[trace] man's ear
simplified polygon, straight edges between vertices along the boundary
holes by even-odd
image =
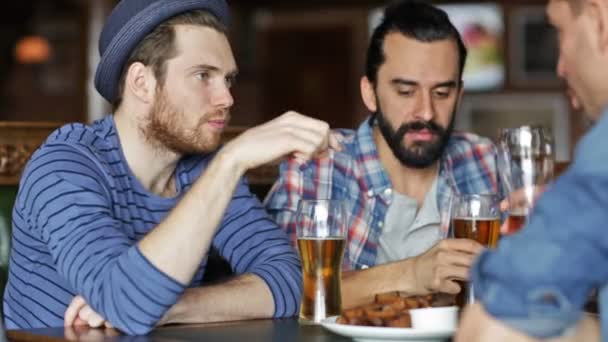
[[[135,97],[140,101],[144,103],[153,103],[157,82],[152,69],[139,62],[135,62],[130,65],[127,72],[125,80],[125,89],[124,91]]]
[[[375,113],[377,110],[377,101],[374,86],[369,80],[366,76],[363,76],[360,81],[360,89],[362,98],[365,105],[371,113]]]

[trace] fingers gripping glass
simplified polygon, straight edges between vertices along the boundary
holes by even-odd
[[[470,239],[474,240],[487,247],[496,247],[499,237],[501,223],[500,218],[500,201],[498,196],[493,194],[461,194],[453,196],[452,209],[452,228],[454,238]],[[461,291],[456,298],[456,304],[462,307],[474,301],[473,283],[461,282]]]

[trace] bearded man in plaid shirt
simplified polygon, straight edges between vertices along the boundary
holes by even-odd
[[[403,1],[386,8],[383,20],[373,33],[367,56],[366,74],[361,80],[361,92],[365,105],[373,114],[356,130],[335,130],[343,149],[303,164],[296,157],[281,164],[281,176],[265,200],[266,208],[280,226],[287,231],[295,246],[296,236],[295,214],[300,199],[339,199],[345,201],[349,213],[347,246],[345,251],[343,281],[343,306],[349,307],[371,301],[373,294],[398,290],[410,294],[444,293],[455,294],[460,291],[459,280],[467,280],[469,267],[483,247],[475,241],[466,239],[442,239],[440,224],[446,196],[453,187],[460,193],[500,193],[501,189],[497,176],[495,147],[490,140],[466,133],[452,133],[455,112],[463,91],[462,72],[466,57],[466,50],[458,33],[444,12],[430,5],[412,1]]]

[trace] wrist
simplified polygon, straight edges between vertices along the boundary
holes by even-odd
[[[188,323],[192,321],[190,313],[190,307],[195,300],[191,295],[192,290],[186,290],[182,295],[180,299],[171,307],[165,313],[157,325],[160,326],[168,324]]]
[[[408,293],[411,293],[413,295],[418,295],[427,294],[429,291],[420,279],[417,270],[418,262],[421,256],[417,256],[405,260],[403,276],[406,277],[403,284],[407,284],[409,287]]]
[[[416,295],[425,292],[423,288],[420,288],[418,284],[418,280],[416,272],[416,265],[417,257],[402,260],[399,264],[400,268],[399,272],[400,276],[399,283],[403,285],[401,285],[401,291],[407,294]]]
[[[219,150],[214,159],[216,161],[220,164],[222,169],[227,172],[235,173],[235,176],[239,177],[243,176],[247,169],[247,168],[242,162],[236,147],[231,143],[229,143]]]

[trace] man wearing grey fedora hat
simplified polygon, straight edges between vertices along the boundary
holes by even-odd
[[[99,44],[101,59],[96,72],[95,85],[100,94],[115,106],[113,114],[90,125],[70,124],[55,131],[33,155],[24,172],[13,213],[13,242],[8,283],[4,298],[5,325],[11,329],[84,324],[94,326],[111,325],[128,334],[145,334],[158,324],[219,321],[296,315],[302,290],[300,263],[285,234],[268,216],[243,179],[244,171],[289,155],[306,160],[330,148],[339,148],[326,123],[292,112],[247,131],[219,149],[221,133],[228,123],[233,102],[230,89],[238,71],[226,34],[230,12],[224,0],[122,0],[113,10],[103,29]],[[208,251],[212,245],[227,260],[236,274],[235,278],[220,284],[201,286]]]

